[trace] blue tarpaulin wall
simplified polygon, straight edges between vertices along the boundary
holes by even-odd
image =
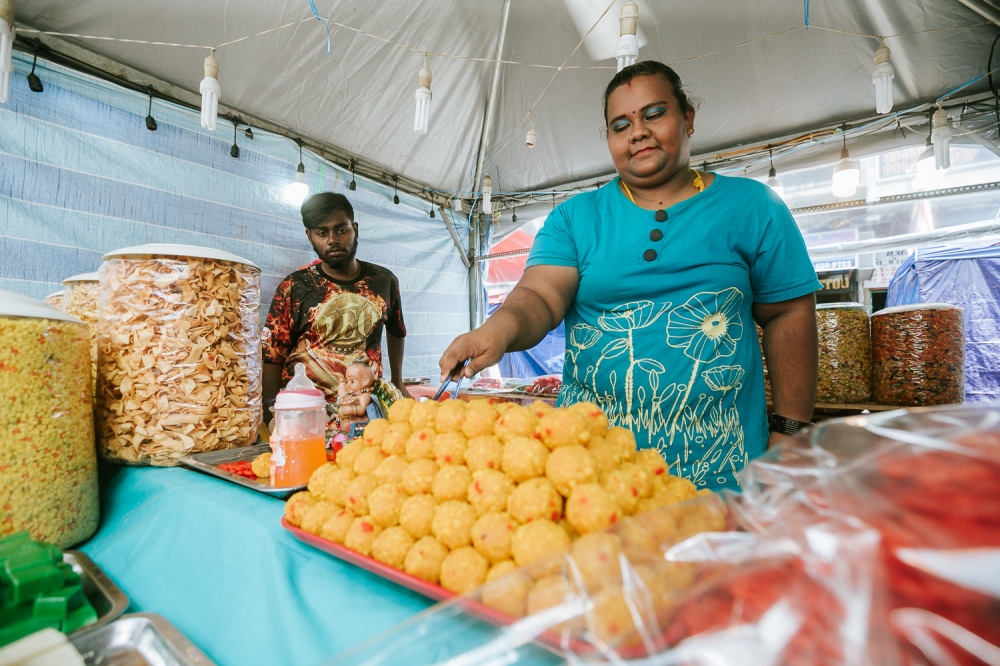
[[[937,302],[947,303],[962,307],[965,327],[965,391],[967,403],[1000,399],[1000,245],[976,249],[936,248],[916,252],[897,269],[888,289],[887,306]]]
[[[534,378],[547,375],[562,375],[565,350],[565,332],[564,323],[560,323],[558,327],[552,331],[537,345],[531,349],[519,352],[506,353],[498,365],[500,375],[504,378]],[[497,309],[500,305],[491,305],[489,311],[490,315]]]
[[[62,278],[97,270],[103,254],[117,248],[155,242],[180,243],[220,248],[253,261],[262,269],[262,313],[266,311],[276,286],[284,276],[316,258],[305,236],[297,208],[283,199],[283,187],[292,180],[300,155],[290,139],[255,130],[253,140],[239,133],[240,159],[230,157],[233,126],[221,118],[215,133],[202,129],[198,112],[160,101],[152,103],[158,131],[146,130],[147,96],[39,60],[37,71],[44,85],[44,93],[30,93],[25,78],[31,59],[16,52],[9,101],[0,107],[0,288],[40,298],[61,288]],[[437,375],[437,358],[454,336],[469,329],[468,274],[442,220],[429,218],[429,203],[400,193],[401,205],[392,205],[392,188],[361,179],[355,192],[348,191],[349,174],[307,152],[304,160],[310,191],[339,191],[351,199],[360,231],[359,258],[386,266],[399,277],[408,332],[404,370],[407,375]]]

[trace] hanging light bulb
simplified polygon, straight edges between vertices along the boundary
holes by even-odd
[[[482,211],[486,214],[492,214],[492,204],[491,200],[492,192],[492,183],[489,174],[487,174],[483,177],[482,186]]]
[[[943,108],[939,107],[934,113],[932,117],[932,141],[934,149],[935,163],[936,169],[942,170],[950,168],[950,140],[952,136],[952,131],[949,125],[947,112]]]
[[[885,114],[890,112],[893,106],[892,82],[894,77],[894,69],[890,62],[890,50],[882,44],[882,39],[880,38],[878,47],[874,55],[875,68],[872,75],[872,81],[875,86],[876,94],[876,111],[880,114]]]
[[[219,71],[219,63],[214,57],[214,48],[212,54],[204,60],[204,70],[205,78],[201,81],[200,90],[202,96],[201,119],[201,126],[213,132],[217,126],[218,107],[221,94],[221,88],[218,81]]]
[[[770,168],[766,185],[770,187],[780,198],[784,199],[784,188],[782,183],[776,176],[776,170],[773,164],[773,151],[769,151],[771,158]]]
[[[423,65],[418,74],[418,88],[415,95],[416,101],[416,106],[414,131],[419,134],[426,134],[429,127],[429,110],[432,97],[430,88],[432,77],[427,62],[427,53],[423,53]]]
[[[357,187],[355,177],[355,160],[351,159],[350,162],[350,168],[352,176],[352,179],[349,185],[349,191],[356,191]]]
[[[429,213],[430,218],[434,219],[436,216],[435,210],[432,207]]]
[[[517,223],[517,217],[516,212],[514,213],[512,213],[512,223],[515,224]]]
[[[525,142],[526,147],[530,148],[534,148],[537,138],[536,130],[533,125],[532,117],[532,113],[529,109],[529,120],[530,128],[527,133],[526,137]]]
[[[15,38],[15,28],[14,24],[15,10],[13,0],[0,0],[0,103],[6,103],[9,95],[9,85],[10,77],[13,72],[12,57],[12,49]]]
[[[301,205],[309,195],[309,189],[306,180],[305,173],[305,169],[303,161],[302,144],[301,140],[295,140],[299,147],[300,157],[300,161],[297,167],[295,178],[292,182],[285,186],[284,191],[284,198],[291,204],[297,207]]]
[[[620,37],[616,49],[617,70],[621,71],[624,67],[635,64],[639,54],[639,43],[636,35],[638,24],[638,7],[633,0],[629,0],[623,5],[620,15]]]
[[[844,135],[844,146],[841,152],[841,158],[834,170],[832,182],[832,191],[834,196],[838,198],[847,198],[855,195],[860,179],[860,171],[857,163],[849,157],[849,153],[846,147],[846,135]]]
[[[453,201],[453,211],[456,213],[463,213],[463,207],[462,200],[456,197]]]
[[[394,182],[394,192],[393,203],[397,205],[401,202],[398,196],[398,176],[393,176]]]

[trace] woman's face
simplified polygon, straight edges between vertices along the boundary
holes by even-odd
[[[668,79],[660,75],[639,76],[614,90],[608,98],[608,145],[616,170],[627,184],[639,187],[653,187],[663,184],[680,172],[689,169],[690,151],[688,129],[693,127],[694,109],[682,114]]]

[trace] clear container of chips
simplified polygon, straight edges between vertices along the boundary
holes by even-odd
[[[75,316],[88,326],[90,334],[92,369],[91,367],[92,392],[96,396],[97,329],[98,311],[98,304],[100,293],[100,287],[98,273],[92,272],[73,276],[64,280],[65,292],[63,299],[63,310],[68,314]]]
[[[250,445],[257,439],[261,421],[261,361],[259,321],[260,299],[259,268],[247,260],[220,250],[193,246],[156,244],[121,249],[105,255],[100,274],[101,292],[98,331],[98,388],[97,413],[100,452],[108,459],[129,464],[177,465],[179,458],[191,454]]]

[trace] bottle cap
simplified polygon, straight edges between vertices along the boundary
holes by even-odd
[[[326,402],[322,392],[316,389],[311,390],[291,391],[283,391],[279,392],[276,398],[275,405],[275,410],[297,410],[325,408]]]

